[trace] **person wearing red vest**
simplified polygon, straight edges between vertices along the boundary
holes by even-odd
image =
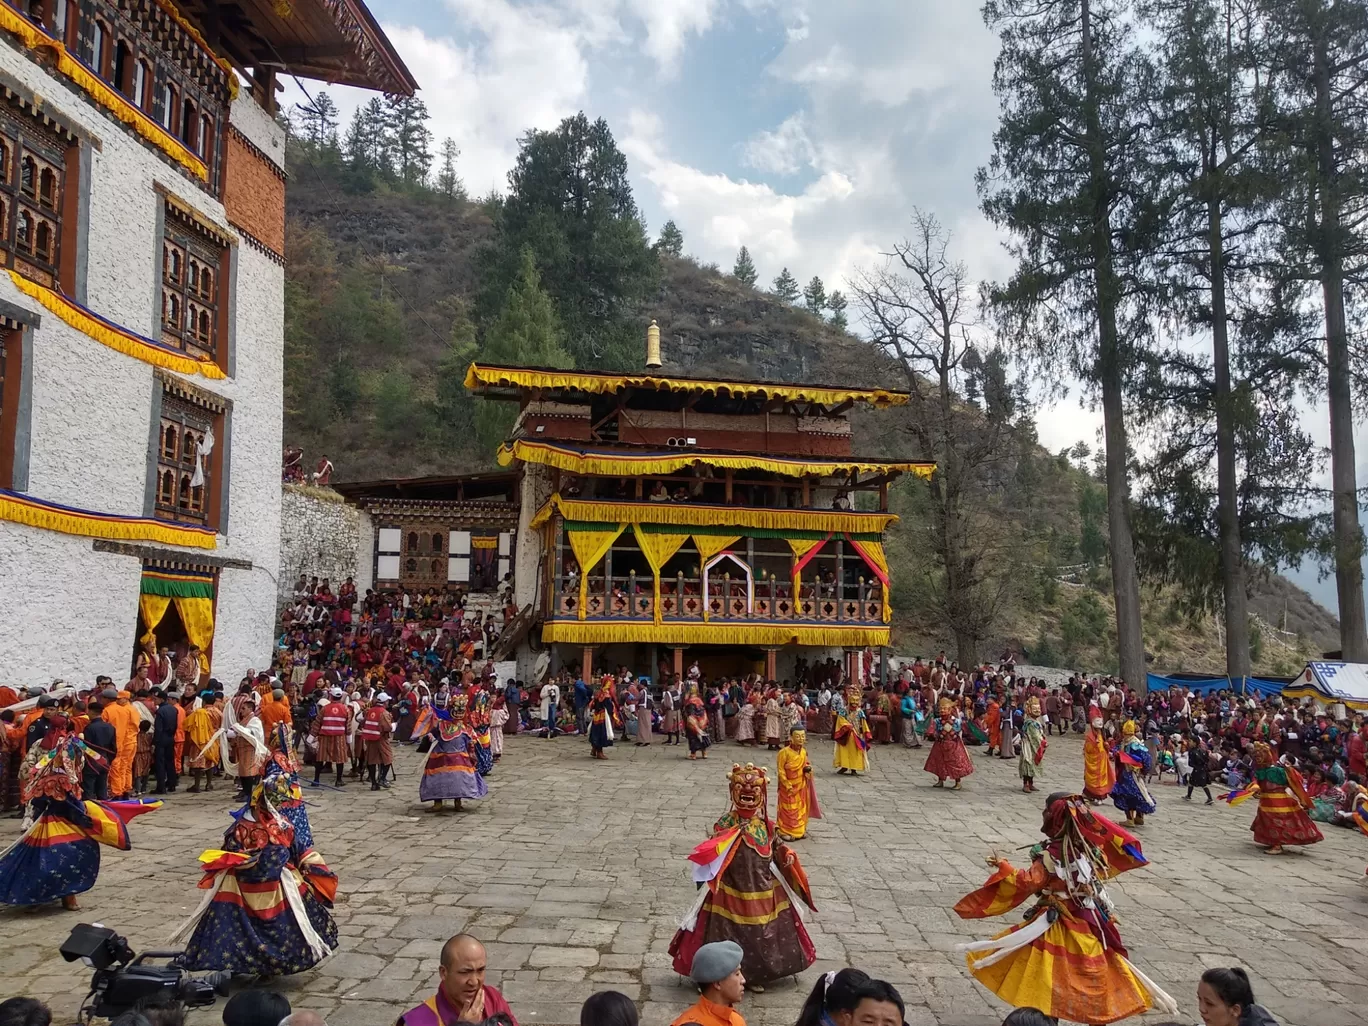
[[[382,691],[365,714],[359,733],[364,743],[366,759],[372,791],[387,789],[391,786],[388,777],[393,761],[391,739],[393,720],[388,708],[390,696]]]
[[[329,693],[329,701],[320,706],[311,726],[311,732],[317,739],[314,783],[319,783],[322,772],[329,767],[336,767],[336,787],[344,786],[343,774],[348,760],[347,732],[351,710],[343,700],[341,688],[333,688]]]

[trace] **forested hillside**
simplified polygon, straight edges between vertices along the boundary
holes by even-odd
[[[286,356],[286,443],[332,457],[340,480],[489,470],[504,423],[467,396],[461,381],[470,360],[595,368],[640,367],[646,324],[660,324],[667,371],[901,387],[909,367],[845,331],[846,298],[815,279],[802,289],[785,270],[766,289],[744,250],[727,271],[698,265],[672,223],[649,240],[626,183],[626,163],[603,123],[571,118],[556,131],[528,134],[506,197],[470,199],[460,185],[454,145],[436,168],[418,101],[374,102],[342,137],[324,109],[296,113],[289,154]],[[1106,497],[1087,452],[1053,455],[1038,446],[1030,407],[999,353],[973,353],[952,409],[942,417],[922,406],[855,415],[856,452],[872,456],[923,457],[947,445],[965,467],[953,514],[963,534],[951,588],[942,549],[947,484],[903,480],[891,500],[903,519],[890,536],[899,646],[908,653],[946,648],[994,658],[1009,644],[1036,662],[1115,669],[1115,625],[1107,574]],[[1146,650],[1154,669],[1219,670],[1224,660],[1208,597],[1151,580],[1144,587]],[[1254,662],[1264,672],[1296,672],[1305,656],[1335,644],[1335,620],[1281,578],[1253,579],[1251,605],[1269,629],[1255,629]],[[853,282],[869,310],[888,282]],[[928,435],[928,420],[956,433],[949,441]]]

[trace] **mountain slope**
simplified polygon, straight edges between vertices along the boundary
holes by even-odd
[[[294,162],[288,196],[286,441],[304,447],[309,460],[326,451],[343,480],[489,470],[494,455],[473,441],[474,402],[459,384],[465,365],[479,350],[466,312],[475,293],[479,250],[497,230],[488,208],[422,191],[351,193],[337,170]],[[1029,426],[1018,440],[1004,485],[1017,490],[1019,516],[1000,528],[1005,592],[998,632],[981,654],[994,659],[1005,646],[1090,670],[1113,665],[1114,618],[1105,571],[1085,565],[1088,496],[1101,488],[1088,474],[1037,446]],[[901,383],[901,372],[869,346],[812,315],[687,258],[661,257],[661,285],[637,312],[643,339],[650,319],[659,322],[666,372],[885,387]],[[891,499],[904,520],[889,533],[888,549],[898,606],[895,640],[901,651],[931,653],[949,643],[928,609],[936,584],[921,482],[899,481]],[[1253,581],[1251,607],[1267,626],[1255,661],[1258,672],[1297,672],[1303,659],[1335,644],[1338,628],[1332,616],[1284,578],[1270,576]],[[1184,614],[1170,591],[1145,588],[1146,647],[1154,670],[1216,671],[1225,661],[1214,619]],[[857,410],[853,418],[857,454],[916,458],[902,412]]]

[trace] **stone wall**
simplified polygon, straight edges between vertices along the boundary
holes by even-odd
[[[357,577],[358,539],[360,512],[331,490],[287,484],[282,486],[281,558],[278,582],[278,602],[282,604],[292,598],[293,587],[300,574],[329,579],[334,595],[347,576]]]

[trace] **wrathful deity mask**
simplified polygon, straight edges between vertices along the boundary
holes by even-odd
[[[768,780],[764,767],[756,767],[752,762],[743,765],[734,764],[728,778],[731,801],[736,813],[743,818],[750,818],[765,808]]]

